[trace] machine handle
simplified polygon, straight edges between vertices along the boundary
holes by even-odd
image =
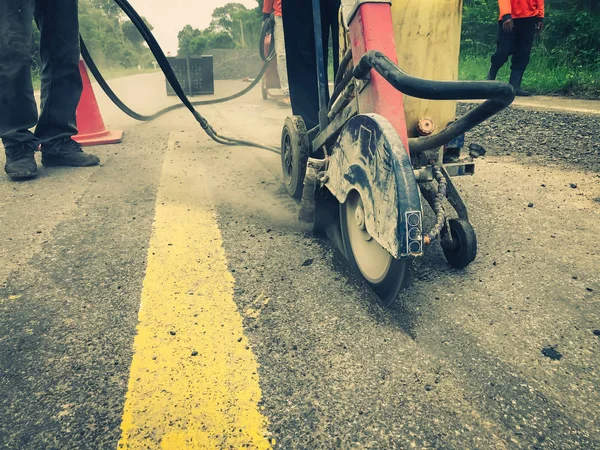
[[[363,79],[367,77],[372,68],[398,90],[402,93],[413,97],[432,100],[470,100],[487,99],[486,101],[435,135],[409,139],[410,154],[434,149],[444,145],[483,122],[507,107],[513,102],[515,95],[513,87],[507,83],[495,81],[436,81],[412,77],[404,72],[385,55],[377,51],[369,51],[361,59],[354,70],[354,78]]]

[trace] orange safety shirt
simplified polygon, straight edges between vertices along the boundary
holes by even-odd
[[[264,0],[263,11],[263,13],[270,14],[274,12],[274,14],[281,17],[282,15],[282,0]]]
[[[500,12],[500,20],[506,20],[510,18],[515,19],[536,17],[542,19],[544,18],[545,7],[544,4],[544,0],[498,0]]]

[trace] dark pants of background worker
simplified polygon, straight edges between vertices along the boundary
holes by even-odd
[[[497,42],[497,50],[491,59],[492,65],[492,73],[495,75],[508,60],[509,56],[512,55],[511,70],[515,72],[524,72],[530,60],[530,56],[536,29],[536,25],[539,19],[535,18],[525,18],[523,19],[513,19],[514,27],[512,32],[508,33],[503,30],[503,25],[500,20],[499,24]]]
[[[77,0],[0,0],[0,135],[6,147],[27,142],[36,147],[41,142],[50,154],[55,144],[77,133],[75,114],[82,90],[82,83],[78,65],[80,52],[79,44]],[[41,76],[41,113],[39,118],[32,85],[31,70],[33,59],[32,33],[34,16],[41,33],[40,42]],[[28,130],[36,126],[35,135]]]
[[[318,126],[318,113],[319,107],[316,54],[312,8],[310,0],[283,0],[282,4],[289,85],[290,89],[290,97],[293,113],[302,117],[308,129]],[[338,50],[339,46],[339,23],[338,14],[341,0],[321,0],[323,43],[325,58],[325,71],[327,67],[328,42],[330,34],[332,38],[334,61],[334,72],[339,64]]]

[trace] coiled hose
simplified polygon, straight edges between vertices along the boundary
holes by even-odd
[[[272,39],[267,56],[264,52],[264,39],[267,34],[273,32],[273,20],[269,19],[264,22],[261,33],[261,38],[259,42],[261,59],[264,63],[262,68],[258,75],[251,84],[241,91],[230,96],[213,100],[191,102],[185,94],[164,53],[151,32],[139,15],[127,0],[113,0],[129,18],[136,27],[148,45],[158,64],[174,91],[181,101],[181,103],[163,109],[151,115],[143,115],[134,111],[122,102],[110,87],[94,62],[83,40],[80,35],[81,53],[83,58],[95,79],[106,94],[120,110],[132,118],[142,121],[151,121],[171,111],[185,106],[191,113],[209,137],[220,144],[249,146],[263,149],[277,153],[281,153],[278,148],[240,139],[231,138],[218,134],[205,118],[193,106],[202,106],[226,102],[242,96],[251,90],[259,83],[266,71],[270,62],[275,56],[274,43]]]
[[[433,175],[438,184],[438,190],[433,202],[432,208],[436,216],[436,222],[431,231],[424,236],[425,243],[429,244],[438,238],[442,229],[446,222],[446,215],[443,204],[444,199],[447,197],[447,185],[446,180],[441,170],[438,166],[433,165]]]

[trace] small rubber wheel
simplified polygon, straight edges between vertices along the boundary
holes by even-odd
[[[345,203],[339,205],[340,225],[343,248],[346,257],[355,270],[359,272],[386,306],[390,306],[397,298],[407,278],[409,266],[409,259],[396,259],[374,239],[370,235],[366,229],[364,208],[360,194],[356,191],[352,191],[348,196]]]
[[[306,173],[306,168],[310,152],[310,148],[308,136],[304,120],[299,116],[286,117],[282,133],[281,144],[281,159],[283,178],[284,184],[288,192],[293,198],[300,199],[302,195],[304,178]]]
[[[449,219],[449,226],[452,239],[452,246],[442,245],[442,248],[447,261],[453,268],[461,269],[466,267],[475,260],[477,253],[477,240],[475,231],[470,223],[462,219]]]

